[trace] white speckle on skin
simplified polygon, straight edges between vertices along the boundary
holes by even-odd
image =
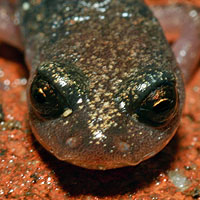
[[[101,130],[97,130],[97,131],[92,133],[93,135],[93,139],[97,139],[101,141],[102,141],[107,138],[102,132]],[[97,142],[97,144],[98,144],[98,143]]]
[[[123,12],[125,13],[122,13],[122,17],[128,17],[128,13],[127,12]]]
[[[58,80],[60,85],[63,87],[67,85],[67,84],[63,77],[59,77],[58,79],[60,80]]]
[[[138,85],[137,89],[138,87],[138,90],[143,91],[147,88],[147,84],[145,83],[141,83],[143,84]]]
[[[90,18],[90,16],[75,16],[74,19],[74,21],[82,22],[83,21],[91,19]]]
[[[64,111],[63,116],[64,117],[68,117],[72,112],[72,110],[70,109],[68,109]]]
[[[161,137],[156,138],[159,140],[157,141],[161,140]]]
[[[105,16],[102,15],[98,17],[102,20],[105,19]]]
[[[66,7],[65,9],[66,11],[70,11],[70,7]]]
[[[71,32],[67,31],[66,30],[65,35],[69,35],[70,33]]]
[[[52,35],[53,37],[57,37],[55,36],[58,34],[54,33]]]
[[[100,12],[105,12],[106,10],[105,6],[106,6],[112,1],[110,0],[105,0],[102,2],[97,2],[92,5],[93,8]]]
[[[120,108],[121,109],[125,107],[125,102],[120,102],[119,106]]]
[[[81,97],[77,102],[77,104],[81,104],[83,101]]]

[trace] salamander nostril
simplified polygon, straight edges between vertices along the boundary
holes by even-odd
[[[130,145],[128,143],[121,141],[119,141],[117,145],[118,150],[122,152],[128,152],[130,149]]]
[[[70,137],[66,140],[65,144],[69,147],[73,149],[73,148],[77,148],[80,144],[81,146],[82,139],[79,137]]]

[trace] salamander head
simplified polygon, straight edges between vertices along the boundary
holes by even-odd
[[[96,72],[92,68],[87,70],[81,69],[71,63],[64,63],[51,62],[41,64],[37,69],[36,73],[30,78],[29,87],[29,105],[31,126],[36,137],[44,147],[61,160],[66,161],[79,166],[91,169],[107,169],[121,167],[131,165],[135,165],[159,152],[169,141],[175,133],[180,119],[184,96],[181,78],[178,70],[175,71],[175,66],[163,67],[148,65],[140,67],[135,67],[127,73],[121,71],[114,65],[104,66]]]

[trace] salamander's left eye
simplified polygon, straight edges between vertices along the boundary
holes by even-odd
[[[172,119],[177,111],[178,106],[178,94],[175,85],[168,84],[164,84],[152,91],[141,101],[140,105],[136,111],[139,117],[139,121],[145,122],[152,125],[157,126],[163,125]]]
[[[55,117],[60,114],[64,112],[64,105],[65,107],[64,99],[57,89],[49,82],[41,77],[39,74],[38,76],[36,76],[32,83],[30,91],[31,102],[34,109],[38,114],[45,117],[46,118],[50,118]]]

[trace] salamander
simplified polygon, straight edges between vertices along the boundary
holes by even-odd
[[[157,19],[152,12],[142,0],[60,0],[54,1],[42,0],[36,1],[21,0],[17,1],[0,1],[0,16],[1,22],[5,22],[0,25],[0,39],[10,43],[24,51],[26,62],[30,70],[30,75],[27,87],[27,96],[29,112],[29,119],[32,130],[36,138],[45,148],[59,159],[84,168],[103,170],[128,166],[133,166],[153,156],[163,149],[174,135],[179,125],[185,97],[183,78],[174,54],[164,35],[161,27]]]

